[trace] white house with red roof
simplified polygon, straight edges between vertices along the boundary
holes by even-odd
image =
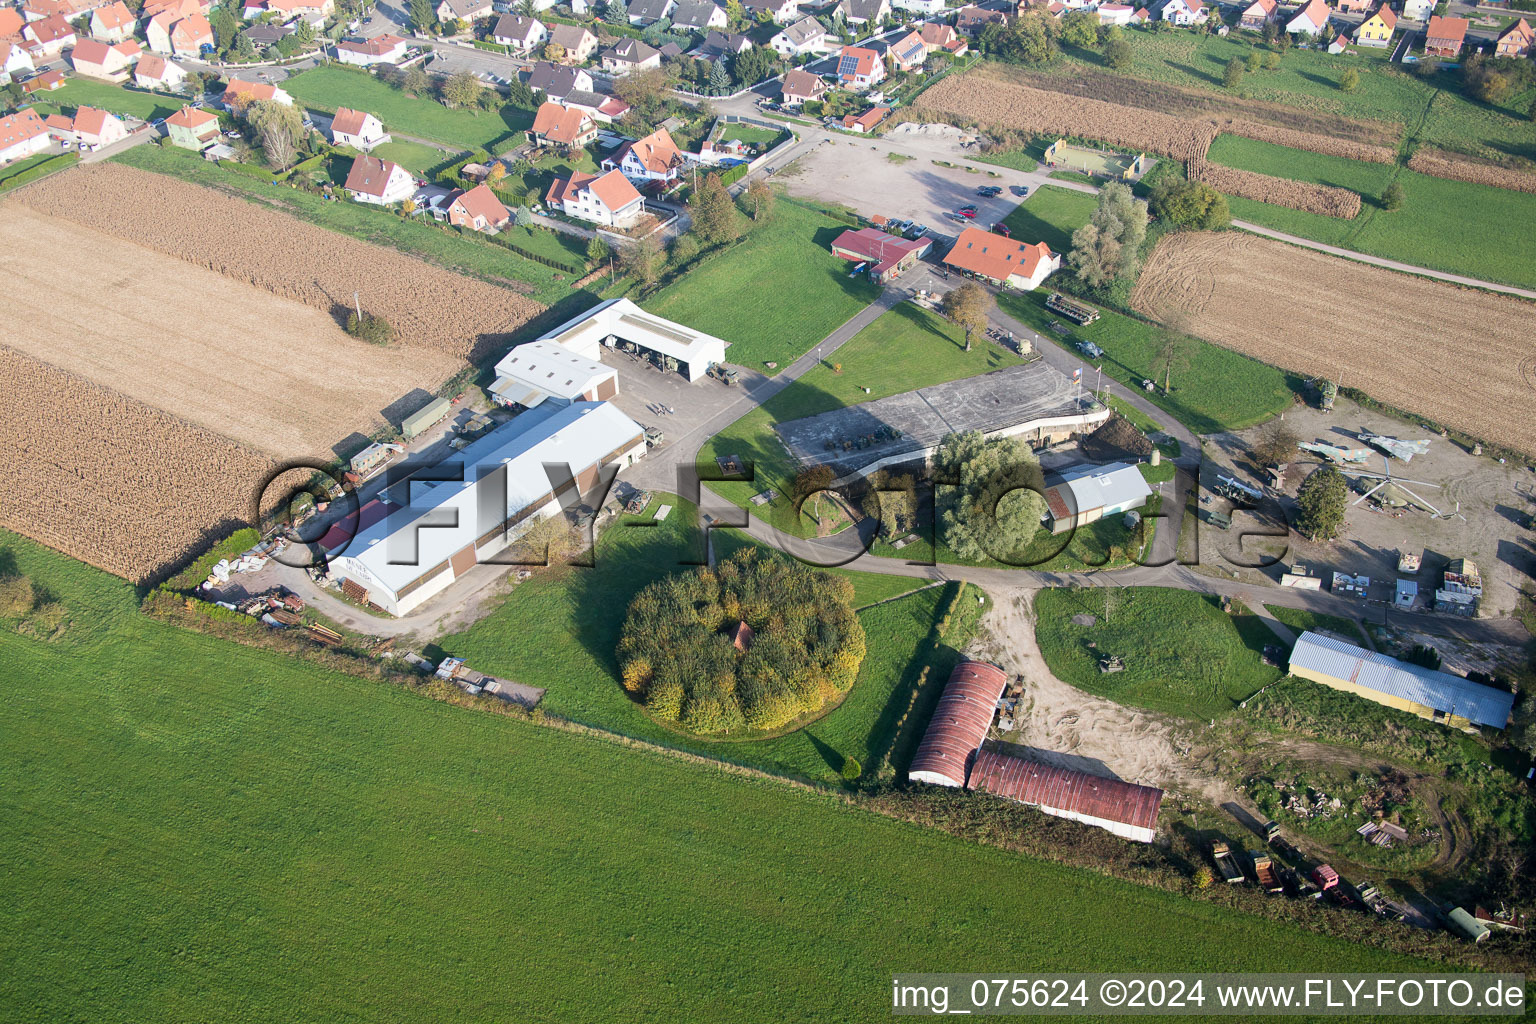
[[[569,216],[599,224],[623,229],[631,226],[643,214],[643,197],[623,173],[615,168],[599,176],[578,172],[553,182],[546,196],[547,205]]]
[[[132,40],[110,44],[94,39],[86,39],[78,41],[70,54],[70,62],[76,73],[85,77],[116,83],[126,82],[135,63],[140,59],[142,51],[138,43]]]
[[[1159,12],[1160,19],[1176,26],[1186,27],[1203,23],[1209,15],[1209,10],[1201,0],[1167,0]]]
[[[922,27],[920,34],[926,49],[930,52],[941,52],[956,56],[963,55],[968,47],[967,40],[956,32],[952,26],[930,23]]]
[[[141,88],[168,91],[180,91],[186,83],[188,74],[182,66],[167,58],[156,54],[144,54],[134,67],[134,81]]]
[[[391,34],[386,34],[367,41],[348,40],[337,43],[335,47],[335,56],[340,62],[357,66],[369,66],[382,63],[397,64],[404,59],[409,45],[407,39]]]
[[[114,0],[110,3],[91,12],[89,28],[92,37],[110,43],[120,42],[132,37],[136,28],[136,18],[121,0]]]
[[[25,73],[35,70],[35,64],[30,53],[17,41],[0,39],[0,85],[6,84]]]
[[[1125,26],[1131,23],[1135,10],[1131,5],[1115,3],[1103,3],[1096,8],[1101,25],[1108,25]]]
[[[365,155],[354,159],[344,187],[354,201],[384,206],[410,199],[416,192],[416,183],[410,173],[396,163]]]
[[[1306,35],[1315,37],[1321,34],[1327,27],[1331,10],[1324,0],[1311,0],[1288,21],[1285,27],[1288,33]]]
[[[23,30],[23,38],[34,59],[41,58],[51,58],[60,54],[64,49],[74,46],[77,41],[77,35],[74,28],[61,16],[56,14],[28,23]]]
[[[618,170],[633,183],[669,182],[676,179],[684,168],[686,161],[666,129],[658,129],[642,139],[626,144],[609,157],[604,158],[601,165],[604,170]]]
[[[1244,8],[1239,17],[1238,27],[1245,30],[1261,32],[1267,24],[1277,21],[1281,17],[1277,0],[1255,0],[1248,7]]]
[[[332,120],[331,127],[332,142],[336,145],[342,145],[366,152],[379,145],[391,141],[391,137],[377,117],[368,113],[343,107],[337,110]]]
[[[109,145],[127,137],[128,133],[121,119],[103,110],[81,105],[72,117],[60,114],[50,116],[46,122],[49,131],[54,137],[62,140],[82,143],[91,148]]]
[[[457,190],[450,196],[446,207],[449,223],[454,226],[468,228],[481,232],[494,232],[506,226],[512,216],[487,184],[481,184],[470,190]]]
[[[887,52],[900,70],[910,71],[921,67],[927,55],[927,49],[919,32],[910,31],[888,43]]]
[[[852,46],[844,46],[839,54],[835,73],[839,84],[846,88],[857,90],[865,90],[885,79],[886,70],[884,63],[875,51],[867,48]]]
[[[987,280],[996,285],[1032,291],[1061,266],[1061,255],[1054,253],[1045,242],[1031,244],[1017,241],[976,227],[966,227],[944,259],[946,264],[968,275]]]
[[[49,131],[42,118],[32,108],[26,107],[13,114],[0,116],[0,164],[6,164],[34,155],[47,149],[49,145]]]
[[[292,106],[294,101],[291,95],[284,90],[270,83],[258,82],[250,82],[238,79],[230,79],[226,84],[221,101],[227,110],[237,111],[250,103],[258,101],[273,101]]]
[[[541,104],[536,114],[535,121],[528,133],[529,140],[537,145],[551,145],[569,149],[583,147],[595,140],[597,135],[596,120],[585,110],[550,101]]]

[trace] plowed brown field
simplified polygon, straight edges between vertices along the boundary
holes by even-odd
[[[1532,338],[1536,338],[1536,304],[1385,270],[1238,232],[1171,234],[1158,243],[1130,299],[1136,309],[1157,319],[1177,318],[1191,333],[1274,365],[1305,374],[1329,377],[1387,403],[1472,435],[1536,455],[1536,390],[1522,377],[1532,359]]]
[[[324,313],[140,246],[8,202],[0,216],[0,273],[8,282],[7,316],[0,323],[0,343],[280,458],[331,456],[331,446],[355,432],[364,433],[413,410],[464,363],[448,353],[421,348],[373,346],[349,337]],[[43,251],[81,254],[64,273],[54,260],[38,258]],[[13,399],[29,406],[34,400],[24,391]],[[412,394],[408,409],[395,407]]]
[[[366,311],[384,316],[394,327],[401,344],[429,348],[472,360],[510,342],[509,335],[545,307],[512,291],[443,270],[394,250],[363,242],[195,184],[117,164],[103,163],[58,174],[15,193],[11,201],[159,251],[330,314],[343,316],[358,291]]]

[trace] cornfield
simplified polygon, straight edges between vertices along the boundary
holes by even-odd
[[[1398,157],[1394,148],[1272,125],[1247,119],[1233,119],[1221,122],[1219,131],[1291,148],[1366,162],[1390,164]]]
[[[1536,173],[1481,162],[1433,149],[1420,149],[1410,159],[1408,165],[1413,170],[1432,176],[1536,194]]]
[[[1358,215],[1362,206],[1359,194],[1346,189],[1296,181],[1210,163],[1202,159],[1187,162],[1189,180],[1204,182],[1224,194],[1337,218],[1352,219]]]
[[[387,318],[401,344],[432,349],[474,360],[507,343],[506,338],[545,307],[515,292],[443,270],[391,249],[363,242],[191,183],[116,164],[104,163],[53,176],[15,194],[14,199],[50,216],[59,216],[208,268],[233,279],[341,317],[358,296],[366,312]]]
[[[0,403],[0,434],[10,444],[6,459],[0,461],[0,484],[7,499],[0,506],[0,524],[109,572],[139,583],[154,578],[166,565],[178,562],[249,518],[255,487],[274,464],[268,457],[217,434],[0,345],[0,379],[5,382],[5,400]]]

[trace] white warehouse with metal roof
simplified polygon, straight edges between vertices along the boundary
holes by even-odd
[[[544,341],[535,341],[515,347],[495,365],[497,378],[489,389],[492,399],[503,404],[532,408],[547,401],[563,406],[578,401],[607,401],[618,393],[617,371],[574,350]]]
[[[1290,656],[1290,671],[1293,675],[1434,721],[1460,727],[1485,726],[1500,730],[1507,726],[1515,695],[1454,674],[1407,663],[1310,630],[1299,637]]]
[[[1091,464],[1072,466],[1056,474],[1060,482],[1047,486],[1044,493],[1047,505],[1051,532],[1055,534],[1094,522],[1114,514],[1142,507],[1152,492],[1139,468],[1126,462],[1100,466]]]
[[[610,403],[575,402],[561,407],[551,403],[523,413],[423,476],[456,476],[451,480],[411,479],[408,505],[392,507],[387,516],[365,527],[330,561],[330,569],[349,597],[394,615],[404,615],[449,586],[479,562],[499,552],[541,518],[549,518],[591,491],[605,465],[628,466],[646,452],[641,427]]]
[[[679,372],[691,382],[706,375],[711,365],[723,363],[727,344],[724,340],[650,314],[628,299],[616,298],[604,302],[549,332],[538,340],[566,348],[597,362],[603,347],[621,347],[645,350],[674,361]]]

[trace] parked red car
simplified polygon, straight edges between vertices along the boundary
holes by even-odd
[[[959,215],[968,219],[974,219],[977,214],[977,209],[973,206],[968,206],[957,211]]]

